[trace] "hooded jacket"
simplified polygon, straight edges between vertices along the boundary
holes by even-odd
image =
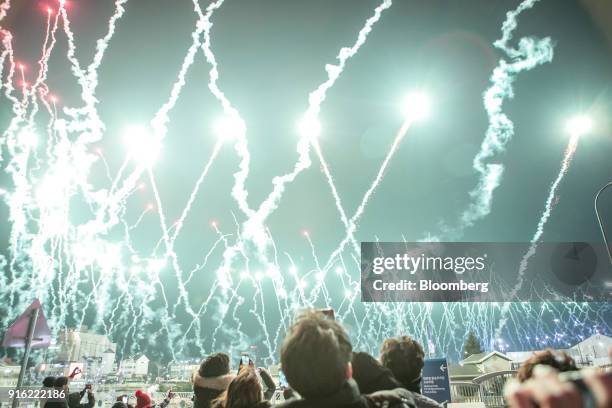
[[[341,389],[332,394],[318,398],[304,399],[292,399],[275,406],[275,408],[375,408],[386,402],[388,408],[415,408],[411,393],[408,391],[400,388],[389,391],[384,391],[367,395],[361,395],[357,384],[353,379],[349,379],[344,384]]]
[[[197,371],[195,371],[192,376],[194,396],[193,400],[194,404],[194,408],[211,408],[211,402],[220,396],[227,388],[235,376],[231,374],[215,377],[201,377]]]

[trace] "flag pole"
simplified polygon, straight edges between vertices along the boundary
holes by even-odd
[[[25,340],[25,349],[22,362],[17,384],[16,391],[15,395],[12,402],[12,408],[16,408],[18,404],[17,392],[19,391],[23,384],[23,382],[27,368],[28,361],[34,333],[38,319],[40,308],[40,306],[32,310],[29,321],[27,334]]]

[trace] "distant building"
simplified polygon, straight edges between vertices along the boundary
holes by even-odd
[[[4,361],[0,361],[0,387],[12,387],[16,386],[20,370],[20,365],[12,364]]]
[[[169,364],[168,369],[168,374],[169,378],[176,380],[183,381],[189,381],[191,378],[193,372],[198,370],[201,364],[196,360],[189,360],[187,361],[179,361]]]
[[[607,336],[600,334],[596,334],[584,340],[565,351],[570,355],[578,362],[583,362],[587,364],[580,365],[600,366],[606,365],[611,363],[608,355],[608,351],[612,346],[612,337]]]
[[[512,359],[506,355],[496,351],[491,352],[485,352],[471,355],[462,361],[461,361],[459,365],[449,365],[449,376],[452,381],[471,381],[475,378],[488,373],[503,371],[509,371],[513,368],[511,367]]]
[[[52,363],[42,363],[37,366],[36,370],[39,376],[43,378],[49,376],[57,377],[64,376],[69,376],[77,368],[82,372],[74,377],[77,380],[85,379],[85,376],[87,367],[87,363],[83,362],[54,362]]]
[[[500,371],[506,371],[511,369],[511,363],[512,359],[506,355],[496,351],[489,352],[474,354],[468,357],[461,362],[462,365],[474,365],[480,372],[485,373]]]
[[[449,377],[451,381],[456,382],[471,382],[474,378],[478,377],[483,374],[476,365],[469,365],[449,364],[448,367]]]
[[[105,353],[110,350],[114,353],[116,350],[116,344],[111,341],[108,337],[82,328],[81,330],[71,329],[60,332],[57,341],[58,350],[56,359],[59,361],[83,361],[84,358],[102,358]]]
[[[104,374],[106,375],[114,373],[116,371],[115,362],[115,351],[109,348],[102,353],[102,365],[101,369]]]
[[[560,350],[571,356],[576,362],[579,367],[586,366],[603,366],[611,363],[608,356],[608,350],[612,345],[612,337],[607,336],[600,334],[596,334],[567,349]],[[510,352],[504,353],[512,359],[512,365],[514,369],[518,368],[522,363],[532,356],[535,352],[544,350],[539,350],[535,351],[530,351]]]
[[[513,370],[517,370],[523,362],[524,362],[532,356],[535,352],[533,351],[520,351],[516,352],[508,352],[504,353],[512,360],[511,366]]]
[[[142,354],[137,356],[132,357],[122,360],[119,365],[119,372],[123,377],[128,378],[136,376],[146,376],[148,373],[148,368],[150,360],[146,355]]]

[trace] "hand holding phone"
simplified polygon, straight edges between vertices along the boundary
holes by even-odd
[[[74,379],[75,376],[82,373],[82,371],[79,367],[75,367],[73,371],[69,376],[70,379]]]

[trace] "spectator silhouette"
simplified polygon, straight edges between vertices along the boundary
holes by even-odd
[[[361,395],[357,384],[352,378],[352,346],[348,335],[339,323],[326,317],[320,313],[311,311],[299,316],[289,329],[281,348],[281,361],[282,369],[290,385],[303,399],[294,398],[279,405],[280,408],[370,408],[383,404],[391,408],[399,408],[414,407],[411,393],[400,388],[390,391],[385,391],[368,395]]]

